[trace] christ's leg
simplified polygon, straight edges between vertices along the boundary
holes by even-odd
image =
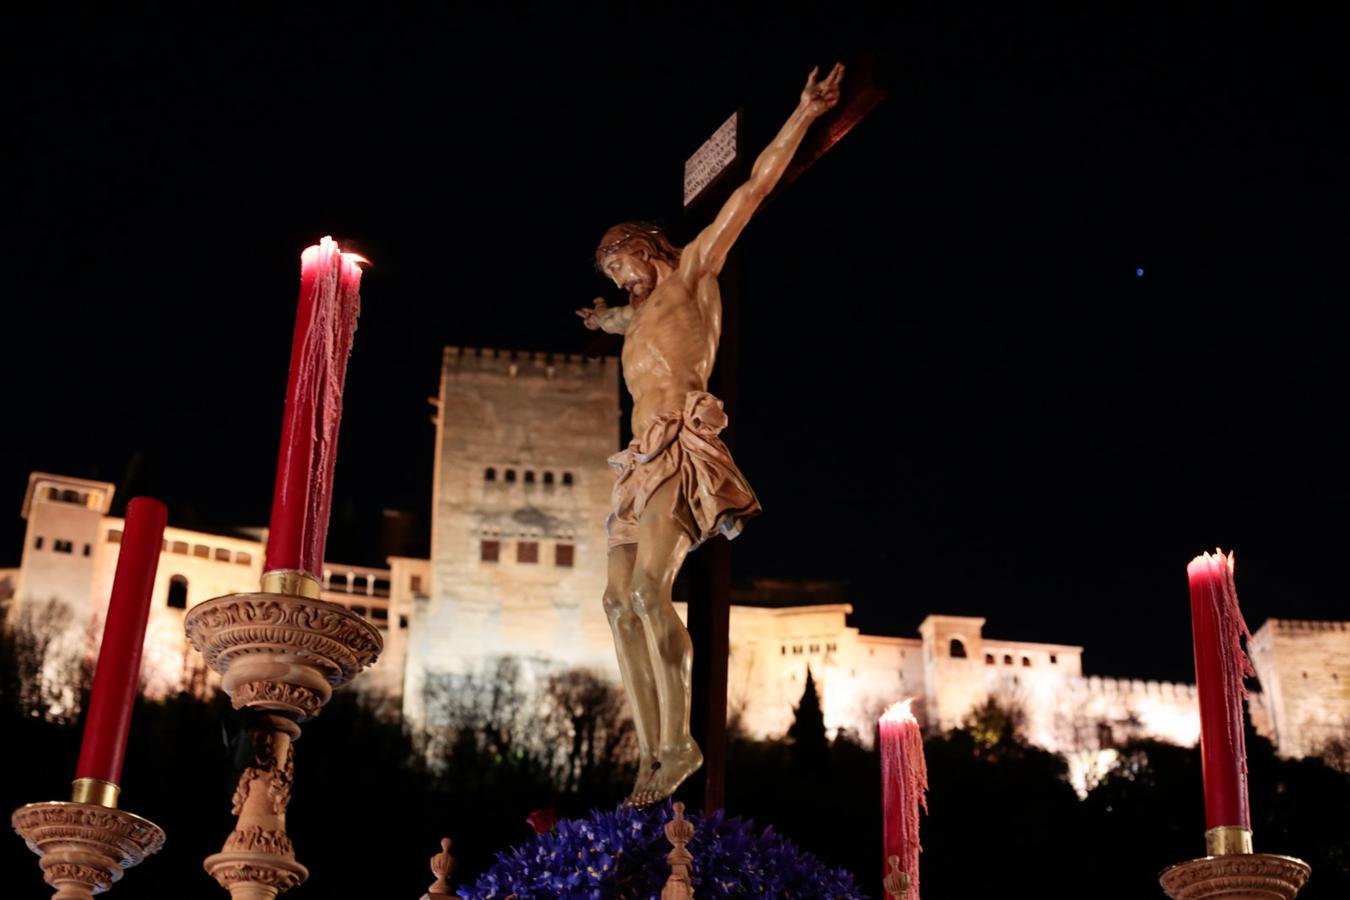
[[[608,581],[602,601],[613,635],[620,672],[634,722],[640,750],[639,769],[630,802],[642,791],[652,776],[659,740],[659,718],[657,692],[643,626],[633,609],[631,598],[631,584],[637,545],[628,544],[612,548],[608,558]]]
[[[689,734],[692,643],[687,630],[675,612],[671,599],[673,581],[690,547],[690,540],[671,513],[677,501],[678,479],[670,479],[650,497],[639,521],[638,543],[631,584],[631,606],[643,624],[660,708],[657,768],[648,786],[633,796],[637,805],[649,805],[672,795],[678,786],[702,764],[702,754]]]

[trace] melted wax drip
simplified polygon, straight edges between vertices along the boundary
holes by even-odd
[[[1189,569],[1200,578],[1202,588],[1198,596],[1193,592],[1193,617],[1196,629],[1197,661],[1201,644],[1206,640],[1200,632],[1206,619],[1213,622],[1216,630],[1214,649],[1218,664],[1217,681],[1222,693],[1222,708],[1214,710],[1201,708],[1202,718],[1208,720],[1221,715],[1228,758],[1236,760],[1237,784],[1226,788],[1220,785],[1222,773],[1214,772],[1215,784],[1206,789],[1223,793],[1229,790],[1237,791],[1235,812],[1228,812],[1219,799],[1207,797],[1209,826],[1232,825],[1250,827],[1247,797],[1247,764],[1243,726],[1243,700],[1249,696],[1243,678],[1257,675],[1241,642],[1245,638],[1250,642],[1251,634],[1239,607],[1235,586],[1233,554],[1218,550],[1213,554],[1206,553],[1193,560]],[[1226,819],[1237,817],[1243,821],[1211,821],[1220,816]],[[1204,753],[1206,764],[1215,759],[1210,753]],[[1205,676],[1198,668],[1197,683]]]
[[[305,250],[301,296],[294,342],[282,448],[279,464],[266,569],[302,569],[320,578],[331,509],[332,487],[346,371],[359,311],[360,269],[354,257],[344,257],[336,243],[326,236],[318,246]]]
[[[922,738],[917,722],[909,711],[910,699],[887,709],[880,720],[884,834],[886,838],[884,858],[894,855],[900,856],[900,868],[910,876],[910,886],[907,900],[919,900],[919,854],[921,850],[919,831],[919,806],[927,813],[926,796],[928,781]]]

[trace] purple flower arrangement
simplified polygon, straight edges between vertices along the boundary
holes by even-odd
[[[643,811],[622,806],[613,811],[593,811],[585,818],[559,820],[553,830],[538,834],[525,844],[498,855],[496,863],[472,885],[458,888],[459,897],[474,900],[540,900],[558,898],[579,900],[657,900],[669,872],[666,856],[671,849],[662,829],[673,814],[669,803]],[[769,828],[757,834],[751,822],[737,818],[726,819],[720,810],[707,818],[692,812],[685,815],[697,830],[688,847],[694,858],[693,881],[697,898],[732,897],[787,898],[798,900],[864,900],[848,871],[829,869]]]

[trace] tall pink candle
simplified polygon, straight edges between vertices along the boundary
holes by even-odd
[[[883,800],[884,851],[883,862],[893,855],[900,859],[900,870],[908,874],[910,881],[908,900],[919,900],[919,855],[921,848],[919,833],[919,809],[927,810],[925,793],[928,787],[926,764],[919,725],[911,710],[912,698],[890,706],[879,719]]]
[[[134,700],[139,690],[139,675],[152,591],[167,520],[167,509],[161,501],[140,496],[129,501],[89,704],[75,779],[92,779],[116,785],[120,780]]]
[[[343,253],[332,239],[326,236],[318,245],[307,248],[302,255],[302,275],[264,571],[293,570],[320,577],[331,506],[332,484],[345,376],[360,304],[361,257]]]
[[[1229,826],[1250,830],[1243,709],[1246,692],[1242,677],[1255,674],[1241,644],[1242,636],[1251,637],[1239,608],[1233,575],[1234,564],[1231,552],[1199,555],[1188,566],[1197,686],[1201,725],[1201,751],[1207,830]]]

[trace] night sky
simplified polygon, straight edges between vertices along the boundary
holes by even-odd
[[[1249,620],[1346,617],[1346,322],[1346,23],[1272,5],[1080,4],[1059,8],[914,2],[862,5],[670,3],[464,4],[213,7],[214,18],[165,9],[62,7],[14,12],[3,30],[5,320],[0,565],[18,564],[25,477],[35,469],[115,481],[120,509],[135,492],[164,497],[174,524],[209,529],[267,521],[302,247],[332,233],[371,257],[348,383],[329,558],[376,563],[382,509],[429,514],[433,431],[429,421],[443,344],[577,352],[594,345],[572,311],[608,289],[590,262],[599,234],[619,219],[651,218],[690,238],[679,204],[683,160],[737,107],[745,108],[753,156],[792,109],[810,66],[841,60],[889,91],[888,99],[757,217],[743,236],[736,455],[767,510],[733,546],[736,575],[846,578],[861,628],[908,636],[928,612],[986,615],[991,636],[1083,644],[1090,673],[1191,680],[1185,562],[1215,545],[1237,550],[1239,591]]]

